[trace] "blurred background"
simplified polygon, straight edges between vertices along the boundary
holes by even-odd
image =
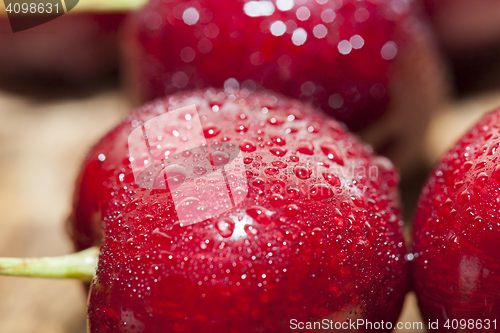
[[[15,34],[11,32],[2,2],[0,5],[0,257],[23,257],[54,256],[71,253],[72,247],[65,233],[64,222],[69,214],[74,181],[86,152],[90,146],[132,110],[128,97],[120,87],[117,32],[125,16],[123,12],[114,12],[111,18],[103,20],[90,13],[67,15],[45,25]],[[402,178],[401,186],[405,210],[405,219],[409,225],[421,186],[433,164],[460,136],[486,112],[500,106],[500,2],[488,0],[428,0],[424,2],[438,40],[438,46],[449,71],[452,96],[432,117],[424,141],[424,160],[420,161],[418,169]],[[80,282],[74,281],[0,277],[0,333],[82,333],[86,331],[86,296]],[[410,322],[421,321],[413,294],[409,294],[400,321]],[[81,34],[69,47],[64,33],[76,29]],[[78,55],[78,67],[71,59],[71,51]],[[72,26],[78,20],[79,27]],[[46,36],[48,41],[40,42]]]

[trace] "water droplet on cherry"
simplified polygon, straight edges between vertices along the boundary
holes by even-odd
[[[272,205],[275,207],[282,207],[285,202],[285,201],[282,195],[278,194],[273,194],[272,196],[271,194],[270,201],[271,205]]]
[[[314,148],[312,144],[312,143],[304,141],[298,144],[297,149],[296,147],[297,152],[308,155],[314,155]]]
[[[275,175],[279,172],[278,168],[271,167],[267,167],[269,168],[264,169],[264,172],[268,175],[273,176],[271,175]]]
[[[341,184],[340,178],[335,174],[330,172],[325,172],[322,174],[324,178],[330,185],[335,186],[340,186]]]
[[[274,213],[265,208],[260,206],[252,206],[246,210],[247,214],[251,217],[257,222],[261,224],[268,224],[272,222],[271,217]]]
[[[323,145],[319,148],[321,148],[322,152],[326,155],[328,159],[340,165],[344,165],[344,162],[337,148],[333,146],[329,145]]]
[[[243,133],[248,131],[248,127],[242,124],[239,124],[235,126],[235,131],[238,132]]]
[[[310,190],[310,194],[312,198],[317,200],[326,199],[331,197],[335,194],[334,193],[331,187],[327,184],[319,183],[321,184],[316,184],[312,186]]]
[[[212,157],[213,165],[216,166],[223,166],[227,164],[230,160],[230,155],[227,153],[220,151],[215,151],[214,153],[213,151]]]
[[[291,204],[287,206],[286,206],[285,210],[285,214],[290,217],[296,216],[299,212],[299,207],[295,204]]]
[[[207,169],[205,167],[201,166],[196,166],[194,167],[193,168],[193,173],[197,175],[204,175],[207,171]]]
[[[308,168],[304,166],[300,165],[296,165],[293,170],[295,175],[300,179],[305,180],[311,177],[312,172],[313,171]]]
[[[207,138],[212,138],[218,135],[221,131],[221,129],[214,125],[212,125],[203,129],[203,133],[206,139]]]
[[[235,228],[235,224],[232,219],[231,219],[227,217],[224,217],[219,219],[216,223],[216,228],[218,232],[221,236],[225,238],[230,237],[233,233]]]
[[[287,167],[287,164],[281,161],[275,161],[271,162],[271,164],[279,169],[283,169]]]
[[[283,157],[287,152],[287,149],[280,147],[275,147],[268,150],[274,155],[279,157]]]
[[[274,135],[271,135],[270,137],[271,141],[277,145],[282,146],[283,146],[287,143],[286,142],[282,137]]]
[[[258,234],[258,230],[255,226],[248,224],[247,223],[244,227],[244,231],[250,236],[256,236]]]
[[[252,152],[256,150],[256,146],[255,143],[249,140],[243,140],[242,142],[241,140],[240,146],[239,144],[241,150],[244,152]]]

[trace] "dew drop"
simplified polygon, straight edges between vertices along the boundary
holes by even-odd
[[[272,196],[271,194],[270,201],[271,205],[272,205],[275,207],[282,207],[285,202],[285,201],[282,195],[278,194],[273,194]]]
[[[262,188],[264,188],[266,183],[265,180],[259,177],[257,178],[256,178],[252,181],[251,185],[255,187]]]
[[[281,161],[275,161],[271,162],[271,164],[279,169],[285,169],[287,166],[287,164]]]
[[[213,248],[214,244],[210,239],[205,239],[200,242],[200,248],[206,250],[206,249]]]
[[[304,166],[298,165],[293,168],[294,173],[297,177],[298,178],[303,180],[308,179],[311,177],[312,172],[313,171],[308,168]]]
[[[296,149],[297,151],[303,154],[309,155],[313,155],[314,153],[314,148],[312,144],[312,143],[304,141],[299,143]]]
[[[280,125],[284,123],[284,120],[278,117],[269,117],[271,118],[267,118],[269,119],[267,120],[269,124],[276,126]]]
[[[265,169],[264,170],[264,171],[266,174],[271,176],[274,175],[278,174],[279,171],[278,168],[273,167],[269,167]]]
[[[164,168],[155,178],[153,184],[153,189],[164,189],[168,188],[172,191],[183,183],[186,178],[186,171],[184,167],[178,164],[173,164]]]
[[[245,199],[248,193],[248,190],[242,187],[238,187],[232,191],[234,201],[236,202],[234,203],[239,203]]]
[[[218,135],[221,131],[219,128],[213,125],[203,129],[203,133],[206,139],[207,138],[212,138]]]
[[[204,167],[202,166],[196,166],[194,167],[193,168],[193,173],[200,176],[205,174],[207,171],[208,170]]]
[[[287,143],[286,142],[282,137],[274,135],[271,135],[270,137],[271,141],[277,145],[282,146],[283,146]]]
[[[307,128],[308,132],[313,133],[318,133],[320,132],[320,128],[321,128],[319,124],[315,123],[310,124]]]
[[[287,149],[280,147],[275,147],[268,150],[274,155],[279,157],[283,157],[287,153]]]
[[[239,124],[235,126],[235,131],[238,132],[243,133],[248,131],[248,127],[242,124]]]
[[[216,223],[216,228],[218,232],[221,236],[225,238],[229,237],[233,234],[235,227],[235,223],[230,218],[226,217],[222,218],[220,218]]]
[[[271,217],[274,213],[270,211],[263,207],[259,206],[252,206],[246,210],[247,214],[251,217],[257,222],[261,224],[268,224],[272,222]]]
[[[190,157],[192,154],[193,153],[189,150],[184,151],[182,152],[182,156],[186,158]]]
[[[213,165],[216,166],[223,166],[227,164],[230,160],[230,155],[227,153],[219,151],[215,151],[212,155]]]
[[[466,172],[472,167],[473,163],[471,161],[467,161],[463,163],[461,168],[461,172],[464,173]]]
[[[488,151],[488,155],[493,155],[497,152],[500,147],[500,142],[497,142],[492,144]]]
[[[344,162],[342,158],[341,158],[337,148],[333,146],[329,145],[322,145],[320,147],[322,151],[327,157],[330,160],[340,165],[344,165]]]
[[[240,149],[244,152],[252,152],[256,150],[256,146],[255,143],[249,140],[244,140],[240,142]]]
[[[461,205],[465,204],[471,200],[471,195],[467,189],[466,189],[458,195],[457,202]]]
[[[194,197],[188,197],[184,199],[177,205],[176,204],[176,209],[179,215],[185,216],[190,214],[194,214],[195,213],[200,201],[198,198]]]
[[[363,199],[360,195],[353,195],[352,197],[351,195],[351,200],[355,206],[360,207],[364,207],[365,205],[365,203]]]
[[[322,174],[324,178],[330,185],[335,186],[340,186],[341,184],[340,178],[335,174],[330,172],[326,172]]]
[[[310,234],[310,239],[316,243],[320,243],[322,239],[322,229],[318,227],[315,228],[314,227]]]
[[[244,231],[250,236],[254,236],[258,234],[258,230],[255,226],[248,224],[247,223],[244,227]]]
[[[287,206],[286,206],[285,210],[285,214],[290,217],[296,216],[299,212],[299,207],[295,204],[291,204]]]
[[[286,190],[286,192],[289,198],[294,199],[298,197],[300,192],[299,189],[298,189],[294,187],[288,187]]]
[[[334,193],[331,187],[327,184],[319,183],[321,184],[316,184],[311,187],[310,192],[312,198],[317,200],[326,199],[331,197],[335,194]]]
[[[478,174],[475,180],[475,185],[480,188],[484,187],[487,184],[489,176],[488,175],[486,172],[482,172]]]
[[[480,170],[485,168],[487,164],[485,161],[481,161],[483,162],[479,162],[475,165],[474,169],[476,170]]]

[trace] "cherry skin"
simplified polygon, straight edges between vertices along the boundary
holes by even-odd
[[[498,212],[499,208],[500,186],[499,150],[500,144],[500,109],[487,115],[472,128],[443,158],[431,175],[422,192],[414,222],[414,239],[413,280],[421,311],[425,319],[434,322],[439,319],[439,332],[457,332],[456,326],[448,328],[444,327],[446,320],[454,320],[473,319],[475,323],[459,328],[461,332],[484,332],[488,331],[485,319],[492,321],[500,317],[500,293],[497,286],[500,282],[500,218]],[[477,320],[482,320],[483,326],[479,328]],[[495,330],[494,323],[490,321],[490,329]]]
[[[420,16],[421,11],[417,2],[396,1],[314,0],[276,0],[260,2],[243,0],[224,2],[214,0],[194,1],[152,1],[147,6],[130,17],[124,27],[123,40],[123,63],[124,81],[130,96],[139,105],[152,99],[185,90],[208,87],[224,87],[245,89],[252,92],[262,86],[290,97],[310,102],[356,131],[379,152],[390,158],[404,175],[419,167],[422,142],[431,113],[440,106],[446,94],[447,88],[445,71],[434,45],[432,33]]]
[[[75,194],[74,210],[68,226],[75,244],[78,249],[102,243],[97,275],[90,289],[88,317],[91,332],[289,332],[292,319],[300,321],[362,319],[389,322],[397,320],[408,285],[406,251],[402,237],[396,171],[389,160],[374,155],[370,146],[363,144],[336,121],[327,119],[310,105],[269,93],[250,94],[246,91],[208,89],[164,98],[138,109],[107,135],[91,150],[83,167]],[[163,134],[147,135],[150,140],[158,140],[152,147],[152,154],[173,155],[176,171],[159,179],[171,185],[173,179],[183,179],[186,185],[183,189],[139,186],[132,167],[139,159],[130,160],[128,139],[133,130],[145,125],[149,120],[189,104],[195,104],[211,152],[210,163],[201,165],[203,151],[176,151],[177,146],[163,144],[159,137],[173,136],[191,114],[176,118],[165,125]],[[226,201],[227,211],[197,223],[180,222],[181,212],[172,199],[180,195],[185,208],[192,212],[209,211],[221,203],[213,203],[228,189],[225,185],[215,190],[206,170],[228,164],[236,146],[241,148],[241,166],[225,173],[230,188],[243,179],[247,190],[233,190],[233,200],[240,202],[233,207]],[[191,167],[196,177],[191,180],[181,169]],[[181,130],[177,140],[189,142],[191,135],[184,140]]]
[[[357,130],[366,127],[384,114],[389,105],[390,69],[394,59],[405,43],[416,43],[411,31],[415,15],[406,2],[398,1],[304,0],[298,1],[286,0],[257,2],[240,0],[222,3],[216,0],[194,1],[175,0],[167,2],[154,0],[132,18],[127,29],[125,53],[129,58],[125,68],[131,92],[142,102],[186,89],[231,86],[253,90],[260,85],[289,96],[314,103],[327,113],[346,123],[349,128]]]

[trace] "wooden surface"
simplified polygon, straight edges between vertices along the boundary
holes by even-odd
[[[70,253],[71,246],[65,234],[63,223],[69,213],[73,183],[84,155],[90,145],[121,119],[127,109],[123,97],[115,91],[83,97],[64,96],[46,99],[0,91],[0,256],[51,256]],[[82,333],[86,331],[85,307],[86,299],[82,286],[77,281],[0,277],[0,333]]]
[[[63,223],[69,212],[74,179],[84,155],[90,145],[121,119],[129,109],[124,97],[115,89],[109,89],[104,92],[93,92],[77,96],[68,95],[45,97],[0,91],[0,256],[48,256],[65,254],[71,252],[71,246],[65,234]],[[0,333],[84,333],[86,329],[86,296],[80,283],[76,281],[0,277]],[[451,106],[436,116],[427,138],[429,163],[433,161],[467,128],[487,109],[492,109],[495,104],[500,105],[500,94],[490,94],[479,98],[484,100],[460,109],[464,102]],[[404,322],[415,322],[420,320],[414,295],[410,293],[400,320]],[[418,330],[401,330],[407,332],[421,332]]]

